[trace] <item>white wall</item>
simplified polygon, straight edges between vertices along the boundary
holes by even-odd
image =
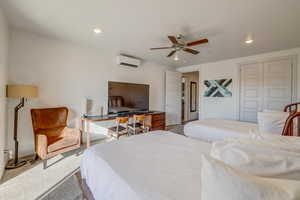
[[[1,8],[0,10],[0,180],[2,178],[5,163],[4,154],[6,135],[6,101],[5,93],[6,89],[5,90],[7,78],[7,59],[8,37],[8,29],[5,18],[3,14]]]
[[[211,63],[202,64],[190,66],[180,68],[176,69],[181,72],[200,71],[200,101],[199,118],[208,118],[213,117],[239,120],[239,65],[242,63],[256,61],[263,61],[278,57],[287,56],[296,56],[297,80],[297,97],[299,102],[300,98],[300,47],[295,49],[290,49],[282,51],[272,52],[258,55],[227,60]],[[203,80],[212,80],[219,79],[222,78],[233,78],[232,88],[233,96],[230,98],[202,98],[203,93],[204,89]]]
[[[115,59],[117,54],[75,45],[74,44],[51,39],[29,33],[13,30],[11,36],[10,40],[9,61],[9,68],[8,75],[10,83],[33,84],[39,86],[39,98],[29,100],[19,115],[19,130],[20,152],[21,155],[33,153],[34,144],[30,113],[30,108],[62,106],[66,106],[70,109],[69,124],[75,127],[79,127],[79,120],[82,109],[82,103],[85,98],[92,99],[94,104],[94,111],[99,112],[102,105],[107,112],[107,80],[150,84],[150,109],[155,110],[164,110],[164,98],[165,72],[169,67],[147,62],[143,63],[141,67],[137,69],[117,66]],[[9,138],[8,147],[12,150],[12,126],[13,108],[19,101],[10,99],[8,104],[9,120]]]

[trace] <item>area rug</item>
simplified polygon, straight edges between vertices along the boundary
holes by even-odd
[[[66,179],[63,183],[58,186],[48,194],[44,197],[43,196],[42,200],[84,200],[83,192],[82,192],[80,183],[76,175],[72,175],[72,176]]]

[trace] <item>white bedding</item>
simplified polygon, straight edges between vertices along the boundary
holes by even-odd
[[[255,133],[248,138],[230,139],[213,143],[210,155],[216,159],[224,162],[232,167],[240,169],[244,172],[259,176],[266,177],[297,180],[300,180],[300,138],[296,137],[289,137],[264,133],[263,134]]]
[[[209,143],[191,139],[165,131],[154,131],[149,134],[145,134],[126,138],[114,142],[96,145],[90,148],[85,151],[81,165],[81,173],[96,200],[171,200],[200,200],[201,192],[201,187],[200,183],[201,177],[201,154],[209,154],[211,147]]]
[[[257,131],[258,129],[258,125],[253,123],[242,122],[233,120],[228,120],[213,118],[209,118],[211,119],[203,119],[191,122],[190,122],[184,126],[184,134],[189,137],[209,142],[217,141],[226,139],[231,138],[237,138],[241,137],[246,136],[251,133],[249,132],[252,131]]]
[[[239,169],[232,167],[220,161],[207,156],[203,156],[202,165],[202,175],[201,179],[202,187],[202,200],[300,200],[300,182],[292,180],[286,179],[265,178],[245,173]]]

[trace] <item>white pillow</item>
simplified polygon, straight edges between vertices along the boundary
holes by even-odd
[[[300,142],[299,138],[282,136],[268,134],[264,134],[262,137],[252,138],[243,138],[221,141],[213,143],[210,154],[214,158],[219,160],[246,173],[249,173],[255,175],[267,177],[289,179],[300,180]],[[295,138],[295,141],[291,140]]]
[[[241,172],[223,163],[214,159],[203,155],[202,158],[201,185],[201,200],[295,200],[300,199],[300,183],[299,181],[272,179],[263,178],[255,176],[248,175]]]
[[[294,130],[295,131],[293,131],[295,136],[297,136],[298,126],[298,119],[296,118],[294,118],[293,122]],[[265,113],[282,113],[280,114],[284,113],[288,113],[288,115],[290,115],[289,112],[284,112],[275,110],[271,110],[265,109],[262,111]]]
[[[279,112],[258,112],[258,117],[257,115],[258,121],[259,131],[264,132],[275,134],[282,134],[283,129],[287,118],[288,118],[289,114],[290,113],[282,112],[281,112],[277,111]]]
[[[291,151],[300,153],[300,137],[296,136],[285,136],[272,134],[258,131],[259,130],[250,130],[250,134],[249,134],[243,138],[245,138],[256,139],[254,140],[265,142],[263,143],[268,143],[264,145],[276,145],[277,148],[281,148],[287,151]]]

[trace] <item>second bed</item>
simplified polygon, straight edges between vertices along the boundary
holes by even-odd
[[[202,140],[203,141],[210,142],[222,140],[229,138],[237,138],[249,135],[250,131],[258,131],[258,125],[254,123],[243,122],[232,120],[228,120],[215,118],[211,118],[209,119],[203,119],[195,121],[190,122],[184,126],[184,134],[189,137],[196,139]]]

